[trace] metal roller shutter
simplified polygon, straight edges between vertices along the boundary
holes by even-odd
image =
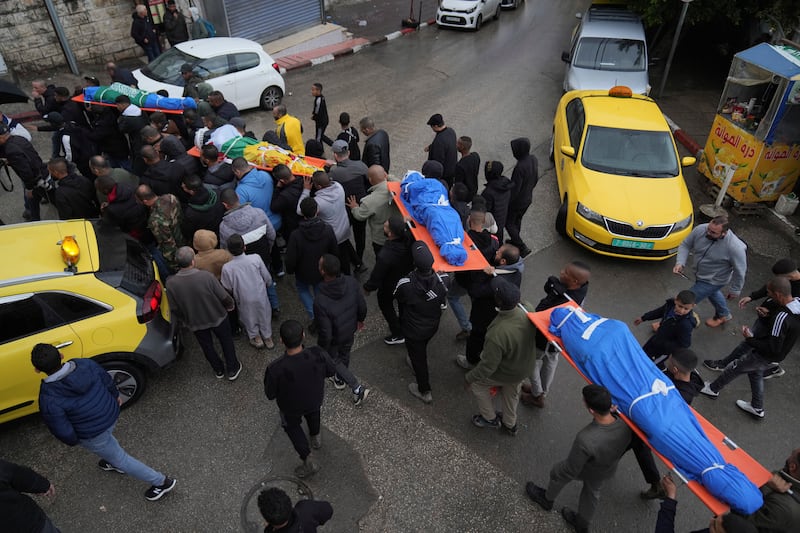
[[[246,38],[261,43],[271,41],[291,34],[297,31],[313,26],[322,22],[322,0],[223,0],[231,36]]]

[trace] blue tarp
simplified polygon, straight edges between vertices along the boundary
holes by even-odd
[[[196,109],[197,105],[194,99],[188,97],[178,98],[163,97],[155,93],[150,93],[130,88],[124,92],[132,91],[136,93],[136,97],[131,99],[132,103],[140,107],[145,108],[171,110]],[[97,87],[88,87],[84,88],[84,100],[87,102],[97,101],[96,96],[97,93],[104,94],[109,90],[114,91],[117,89],[113,85],[110,87],[101,86]],[[107,103],[114,103],[114,100],[105,99],[101,97],[100,101]]]
[[[401,184],[401,196],[404,203],[414,218],[427,229],[435,243],[439,247],[440,255],[450,264],[456,266],[462,266],[467,261],[467,252],[463,245],[464,231],[460,216],[450,205],[446,188],[438,180],[426,178],[417,172],[408,172]]]
[[[627,416],[646,434],[651,445],[663,455],[672,461],[676,469],[687,479],[698,481],[713,495],[739,513],[750,515],[763,505],[762,492],[737,468],[727,462],[709,440],[696,418],[671,382],[652,362],[643,351],[625,323],[591,314],[576,308],[557,308],[552,313],[549,331],[560,337],[572,360],[589,380],[608,388],[618,409]]]

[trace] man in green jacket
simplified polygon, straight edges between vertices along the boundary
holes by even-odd
[[[393,214],[399,214],[399,210],[393,202],[392,197],[387,185],[388,175],[381,165],[373,165],[368,168],[367,176],[370,186],[368,193],[359,202],[354,194],[347,198],[347,205],[354,219],[360,221],[366,221],[376,258],[387,237],[384,232],[384,224]]]
[[[496,277],[491,280],[491,287],[499,312],[488,328],[480,362],[469,372],[465,375],[465,388],[472,390],[478,403],[480,414],[474,415],[472,419],[473,424],[478,427],[501,428],[512,436],[516,435],[518,427],[516,421],[521,383],[532,371],[535,364],[535,343],[536,329],[529,319],[525,310],[520,305],[520,291],[518,287],[502,278]],[[502,413],[496,415],[491,392],[494,387],[503,400]],[[525,304],[529,308],[533,308],[529,304]]]

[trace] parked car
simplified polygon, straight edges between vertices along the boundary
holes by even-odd
[[[117,385],[124,407],[135,402],[144,392],[148,373],[165,367],[175,361],[179,347],[175,324],[170,322],[169,308],[151,257],[139,242],[99,221],[73,220],[69,221],[48,221],[0,226],[0,254],[8,259],[0,264],[0,396],[0,423],[37,412],[39,387],[44,375],[35,373],[31,360],[31,350],[38,343],[50,344],[58,348],[66,360],[74,358],[92,358],[106,369]]]
[[[648,75],[648,57],[644,29],[639,16],[619,6],[609,5],[592,5],[583,16],[578,13],[579,22],[573,32],[569,51],[562,52],[562,60],[567,63],[563,86],[565,92],[573,90],[606,90],[618,85],[630,87],[634,93],[648,95],[650,90]]]
[[[554,121],[551,154],[555,167],[561,203],[556,219],[556,231],[598,254],[638,259],[663,260],[675,255],[679,245],[692,229],[693,209],[681,167],[695,165],[695,157],[679,158],[677,146],[668,124],[656,103],[649,97],[633,94],[629,87],[615,87],[608,91],[572,91],[565,94],[558,104]]]
[[[523,0],[501,0],[501,6],[505,8],[513,9],[517,9],[516,8],[525,1]]]
[[[438,26],[464,28],[472,29],[476,31],[480,29],[484,21],[491,17],[495,20],[499,19],[501,9],[500,0],[441,0],[436,15],[436,22]]]
[[[280,103],[285,93],[285,84],[278,65],[258,43],[242,38],[217,37],[183,42],[169,49],[149,64],[133,72],[140,89],[151,92],[165,89],[171,97],[182,97],[184,89],[184,81],[180,73],[181,66],[186,63],[192,65],[195,73],[215,89],[222,92],[226,100],[231,102],[240,110],[258,107],[269,110]]]

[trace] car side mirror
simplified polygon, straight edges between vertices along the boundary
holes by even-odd
[[[684,167],[688,167],[692,166],[696,164],[696,158],[691,156],[686,156],[688,157],[683,157],[681,160],[681,166]]]
[[[561,55],[561,60],[564,62],[569,63],[571,59],[570,57],[570,53],[567,51],[563,51]]]
[[[570,146],[561,146],[560,151],[562,154],[574,160],[576,157],[576,152],[574,148]]]

